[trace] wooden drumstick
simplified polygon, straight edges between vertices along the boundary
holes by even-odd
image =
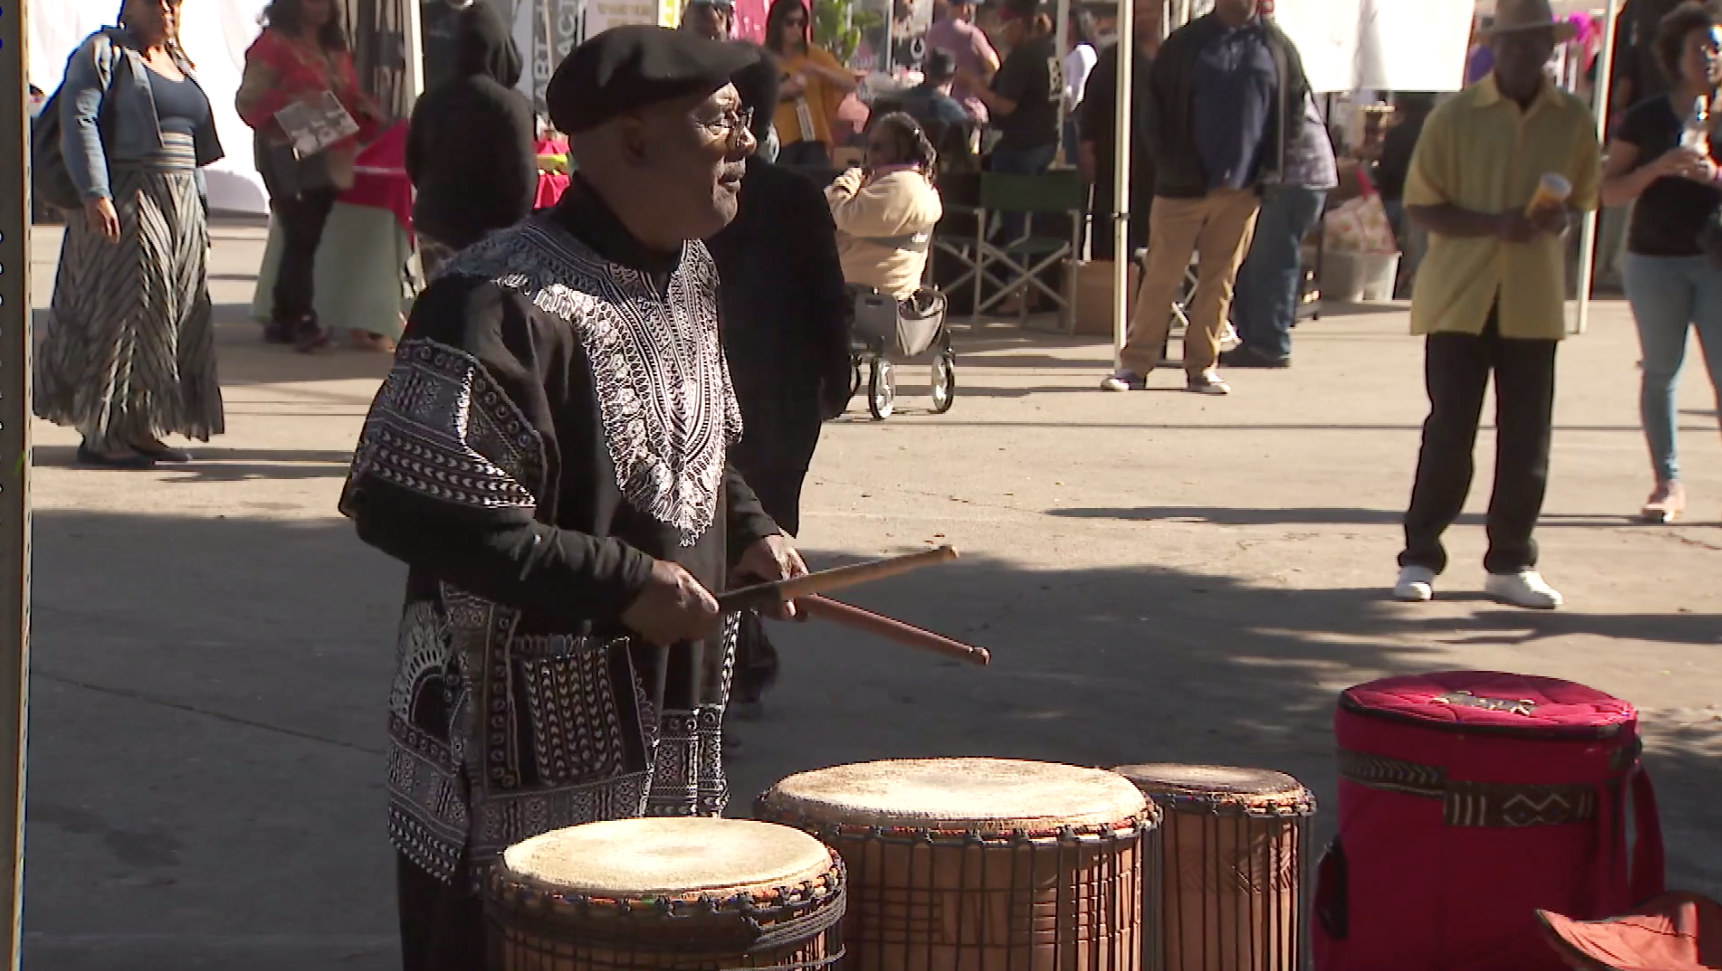
[[[811,573],[799,577],[739,588],[717,597],[720,612],[754,609],[875,581],[956,559],[957,551],[952,546],[943,546],[936,549]]]
[[[811,617],[835,622],[891,640],[910,647],[929,651],[981,666],[989,665],[991,655],[986,649],[969,645],[902,622],[895,619],[817,595],[800,597],[796,604]]]

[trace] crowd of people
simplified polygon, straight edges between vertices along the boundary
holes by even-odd
[[[956,155],[1016,176],[1044,173],[1067,147],[1092,185],[1093,257],[1141,259],[1145,271],[1118,368],[1101,383],[1107,391],[1141,390],[1165,361],[1173,304],[1195,265],[1181,362],[1188,391],[1230,394],[1221,368],[1287,368],[1303,279],[1301,247],[1339,180],[1334,145],[1292,41],[1274,22],[1272,0],[1216,0],[1212,12],[1165,34],[1163,2],[1135,0],[1135,34],[1095,50],[1087,16],[1062,56],[1047,12],[1033,0],[997,0],[987,12],[963,0],[939,6],[917,85],[894,93],[862,130],[864,158],[835,169],[840,104],[856,90],[856,76],[816,43],[803,0],[775,0],[762,47],[730,40],[735,10],[726,0],[691,0],[679,31],[740,50],[735,123],[751,134],[736,216],[707,242],[722,279],[725,351],[742,418],[755,430],[733,453],[767,514],[794,534],[801,489],[823,421],[842,412],[850,391],[849,322],[858,296],[911,300],[927,279],[931,236],[946,213],[938,178]],[[1643,347],[1641,409],[1654,484],[1640,514],[1661,523],[1680,517],[1687,503],[1676,451],[1674,395],[1690,331],[1696,329],[1713,386],[1722,385],[1722,180],[1709,132],[1722,71],[1722,20],[1715,5],[1689,0],[1644,23],[1649,0],[1634,0],[1623,84],[1651,96],[1611,112],[1605,167],[1588,105],[1554,85],[1544,66],[1566,30],[1543,0],[1502,0],[1471,61],[1476,81],[1452,97],[1400,96],[1400,121],[1382,140],[1376,174],[1387,213],[1416,259],[1411,330],[1427,337],[1428,417],[1395,593],[1426,600],[1446,562],[1439,538],[1465,500],[1482,396],[1492,378],[1500,405],[1500,453],[1490,517],[1489,589],[1510,603],[1548,607],[1562,599],[1537,573],[1533,531],[1545,488],[1557,342],[1563,337],[1569,214],[1602,205],[1628,210],[1623,281]],[[199,169],[222,157],[208,101],[176,36],[182,0],[126,0],[116,25],[94,34],[73,56],[56,106],[67,173],[85,202],[68,227],[36,378],[36,412],[83,433],[80,462],[117,469],[191,460],[163,436],[206,440],[224,427],[207,283],[208,232]],[[333,339],[316,312],[316,254],[361,150],[390,126],[400,129],[420,259],[429,276],[534,211],[541,120],[516,86],[523,64],[504,22],[483,0],[444,0],[435,79],[405,126],[393,125],[360,86],[335,0],[273,0],[247,56],[236,108],[251,129],[279,243],[264,338],[312,352]],[[1115,106],[1122,85],[1132,88],[1129,254],[1113,253]],[[319,107],[332,98],[352,124],[309,153],[282,123],[292,105]],[[762,630],[745,633],[736,696],[756,702],[776,663]],[[1522,200],[1550,173],[1572,188],[1564,205],[1525,212]],[[353,344],[394,351],[393,334],[354,331]],[[1021,215],[1008,214],[991,230],[1009,236],[1028,230]],[[1133,77],[1120,78],[1120,48],[1135,47]],[[1633,55],[1648,49],[1659,83]]]
[[[866,125],[864,162],[816,183],[803,172],[832,162],[835,109],[856,81],[812,36],[802,0],[776,0],[763,47],[730,40],[724,0],[695,0],[681,29],[619,27],[585,42],[558,67],[545,95],[550,125],[567,136],[573,179],[558,203],[534,211],[535,117],[515,87],[521,59],[495,13],[480,0],[454,5],[447,64],[410,118],[403,155],[417,191],[412,213],[430,272],[363,429],[340,506],[365,541],[409,565],[397,677],[390,698],[389,792],[406,967],[443,970],[482,964],[483,917],[475,880],[506,845],[555,827],[643,813],[714,814],[723,810],[722,725],[726,710],[759,702],[777,664],[757,615],[723,617],[715,592],[806,572],[793,546],[803,485],[824,423],[850,399],[849,317],[857,297],[912,298],[925,280],[930,238],[945,212],[937,181],[944,134],[986,149],[992,171],[1034,175],[1054,163],[1071,106],[1077,155],[1108,218],[1106,166],[1120,137],[1136,144],[1130,241],[1145,248],[1146,275],[1112,391],[1140,390],[1161,362],[1174,293],[1194,257],[1198,271],[1182,368],[1191,392],[1227,394],[1219,368],[1288,365],[1299,245],[1336,180],[1334,151],[1293,44],[1273,22],[1271,0],[1228,0],[1162,39],[1160,3],[1139,0],[1135,74],[1122,79],[1116,47],[1066,62],[1034,0],[1000,0],[989,34],[971,3],[952,3],[935,27],[923,82]],[[1656,485],[1643,513],[1665,522],[1682,511],[1672,398],[1689,330],[1696,326],[1716,385],[1722,344],[1722,172],[1708,126],[1722,81],[1722,13],[1693,0],[1657,20],[1655,50],[1668,84],[1621,114],[1604,164],[1591,110],[1544,71],[1563,31],[1545,0],[1498,0],[1485,73],[1383,147],[1396,215],[1427,240],[1411,303],[1411,331],[1424,337],[1428,408],[1393,595],[1428,601],[1447,562],[1442,538],[1466,500],[1485,389],[1495,384],[1499,451],[1487,520],[1486,591],[1511,605],[1552,609],[1563,599],[1540,575],[1534,531],[1547,483],[1557,350],[1565,331],[1566,236],[1575,214],[1632,202],[1625,287],[1644,347],[1643,416]],[[57,105],[66,171],[85,203],[68,225],[36,376],[36,412],[82,433],[81,463],[117,469],[191,460],[161,436],[207,439],[223,430],[206,265],[210,240],[198,169],[223,156],[207,99],[177,38],[182,0],[126,0],[118,20],[75,52]],[[313,262],[338,196],[388,119],[360,88],[334,0],[274,0],[247,58],[237,108],[251,128],[282,244],[265,338],[312,352],[332,339],[315,312]],[[289,106],[323,107],[332,96],[354,128],[306,153],[281,123]],[[1127,134],[1115,131],[1112,108],[1126,83],[1139,113]],[[1567,195],[1533,204],[1547,175],[1563,177]],[[1224,325],[1235,316],[1243,343],[1222,351]]]

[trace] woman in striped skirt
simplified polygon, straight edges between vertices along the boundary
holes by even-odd
[[[162,435],[177,434],[203,441],[224,430],[205,263],[209,242],[200,168],[223,157],[209,103],[177,41],[181,0],[124,0],[118,26],[91,35],[70,58],[59,100],[66,168],[85,201],[82,216],[68,219],[44,339],[36,357],[34,407],[39,416],[82,432],[79,462],[103,467],[144,468],[159,462],[188,462],[190,456],[161,442]]]

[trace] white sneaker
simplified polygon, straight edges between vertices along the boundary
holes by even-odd
[[[1227,395],[1231,393],[1231,387],[1218,374],[1216,370],[1210,370],[1187,376],[1187,392],[1217,396]]]
[[[1102,381],[1100,386],[1102,390],[1113,392],[1123,392],[1135,390],[1145,390],[1147,384],[1146,377],[1142,375],[1127,369],[1119,369]]]
[[[1529,609],[1555,609],[1563,604],[1563,596],[1547,584],[1537,571],[1528,569],[1511,574],[1491,574],[1487,576],[1484,589],[1488,595],[1503,603]]]
[[[1417,566],[1406,566],[1401,568],[1393,592],[1394,599],[1405,602],[1426,602],[1433,599],[1435,572],[1425,567]]]
[[[1222,352],[1233,350],[1240,346],[1242,342],[1233,324],[1229,320],[1225,322],[1220,341],[1220,348]]]

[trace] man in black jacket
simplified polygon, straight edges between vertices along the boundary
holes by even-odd
[[[730,452],[730,462],[746,477],[768,514],[790,536],[798,535],[800,492],[818,441],[823,420],[842,414],[849,397],[848,302],[832,218],[820,188],[803,176],[754,156],[748,159],[735,220],[706,243],[718,267],[721,283],[723,344],[742,417],[743,435]],[[739,638],[732,700],[735,706],[755,706],[776,676],[777,658],[755,615],[745,615]],[[757,139],[764,141],[777,100],[777,67],[763,50],[757,63],[733,78]]]
[[[483,4],[485,0],[421,0],[420,5],[420,29],[422,41],[423,90],[428,92],[460,76],[457,66],[459,58],[457,52],[461,15],[475,3]]]
[[[1083,99],[1078,111],[1078,164],[1092,185],[1090,254],[1096,260],[1113,260],[1116,243],[1112,219],[1115,212],[1116,128],[1120,43],[1105,47],[1088,79]],[[1154,189],[1153,158],[1147,141],[1149,76],[1160,47],[1164,5],[1160,0],[1134,0],[1133,32],[1136,39],[1132,62],[1131,101],[1130,252],[1147,245],[1148,218]]]
[[[1218,0],[1213,12],[1177,30],[1165,42],[1150,74],[1147,139],[1156,170],[1146,273],[1119,368],[1102,383],[1107,391],[1144,389],[1147,375],[1157,366],[1170,322],[1170,308],[1193,254],[1199,252],[1198,286],[1191,302],[1184,357],[1188,391],[1224,395],[1231,391],[1215,369],[1237,271],[1247,252],[1260,201],[1259,187],[1280,182],[1288,148],[1301,135],[1308,85],[1295,45],[1263,13],[1263,0]]]
[[[423,95],[414,107],[404,163],[416,190],[414,221],[427,276],[452,253],[473,244],[489,232],[513,225],[532,211],[537,189],[534,118],[530,104],[513,86],[520,78],[523,63],[503,20],[489,5],[478,1],[459,11],[456,36],[457,76]]]

